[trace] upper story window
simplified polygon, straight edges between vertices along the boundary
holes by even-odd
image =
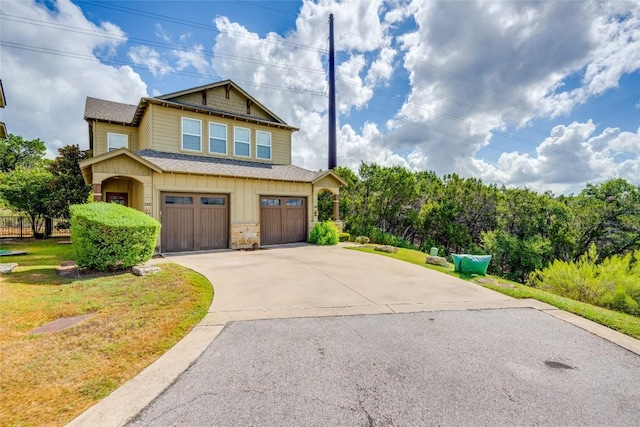
[[[223,124],[209,123],[209,152],[214,153],[223,154],[227,154],[227,126]]]
[[[107,133],[108,151],[113,151],[122,148],[128,148],[128,135],[124,134],[112,133]]]
[[[182,117],[182,149],[186,150],[201,151],[201,121],[199,120]]]
[[[246,128],[234,127],[234,156],[250,157],[250,148],[251,144],[250,135],[250,130]]]
[[[262,159],[266,159],[271,160],[271,133],[262,131],[256,131],[256,142],[257,146],[256,157]]]

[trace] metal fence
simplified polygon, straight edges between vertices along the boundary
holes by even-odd
[[[63,219],[47,218],[43,226],[37,231],[38,233],[35,237],[32,230],[32,226],[30,218],[22,216],[0,216],[0,238],[29,238],[70,237],[69,220]]]

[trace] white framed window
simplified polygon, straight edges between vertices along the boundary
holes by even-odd
[[[227,125],[209,122],[209,152],[212,153],[223,154],[227,154]]]
[[[124,134],[112,133],[107,133],[108,149],[109,152],[122,148],[128,148],[128,135]]]
[[[251,133],[249,129],[240,127],[234,127],[234,155],[242,157],[250,157],[251,153],[250,151],[251,143],[250,135]]]
[[[187,150],[198,151],[202,151],[201,144],[201,122],[200,120],[183,117],[182,120],[182,149]]]
[[[262,159],[266,159],[271,160],[271,133],[262,131],[256,131],[256,157]]]

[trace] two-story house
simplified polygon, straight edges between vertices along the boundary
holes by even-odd
[[[89,158],[80,164],[85,181],[92,185],[94,201],[115,202],[138,209],[159,220],[162,225],[159,247],[160,252],[190,251],[222,248],[253,248],[265,245],[305,241],[312,226],[318,219],[318,192],[329,191],[334,195],[334,214],[337,220],[337,196],[344,181],[332,172],[315,172],[291,165],[291,135],[298,129],[287,124],[232,81],[228,80],[161,96],[141,99],[137,106],[87,97],[84,116],[89,128]]]

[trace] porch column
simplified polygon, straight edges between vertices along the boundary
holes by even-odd
[[[102,201],[102,196],[101,183],[94,183],[93,185],[92,183],[93,189],[93,198],[94,202],[98,202]]]
[[[334,221],[340,221],[339,208],[339,195],[337,194],[333,194],[333,213]]]

